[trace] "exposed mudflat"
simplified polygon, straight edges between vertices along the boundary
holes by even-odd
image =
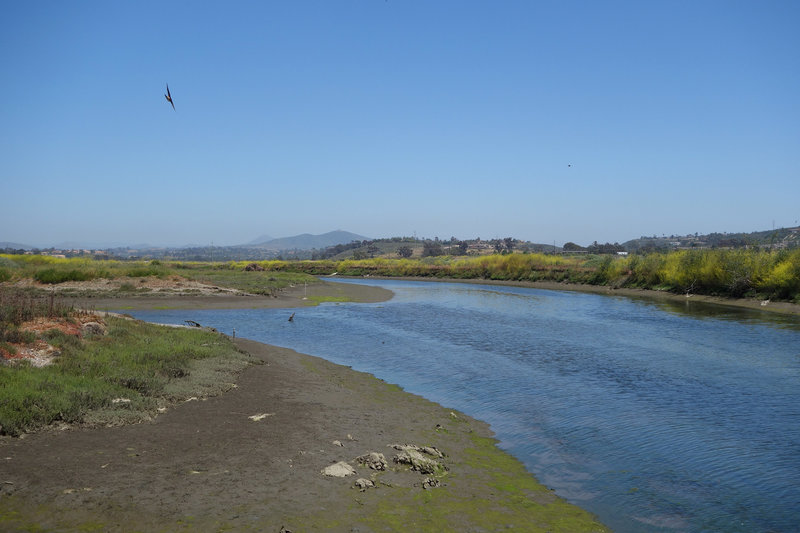
[[[281,531],[370,531],[399,530],[391,524],[406,523],[421,531],[486,531],[475,523],[523,527],[564,521],[563,529],[604,530],[584,512],[561,501],[534,481],[517,462],[493,448],[487,425],[406,392],[366,374],[307,355],[239,338],[235,343],[263,364],[250,365],[241,375],[236,387],[219,396],[186,402],[167,410],[153,421],[120,427],[51,429],[16,439],[0,439],[0,529],[6,531],[31,530],[84,531],[91,527],[104,531],[211,531],[224,530]],[[492,510],[476,517],[466,506]],[[326,475],[344,469],[353,475]]]
[[[275,308],[292,308],[313,305],[321,301],[342,300],[364,303],[371,303],[385,301],[391,298],[392,292],[383,288],[323,281],[305,286],[296,286],[282,290],[275,296],[254,295],[235,290],[207,285],[183,287],[178,282],[134,295],[117,291],[96,291],[92,297],[77,297],[69,300],[78,307],[100,310],[150,309],[240,309]]]

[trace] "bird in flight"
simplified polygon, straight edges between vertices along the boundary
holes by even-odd
[[[164,95],[167,101],[172,105],[174,111],[175,109],[174,102],[173,102],[169,89],[168,84],[166,85],[167,91],[168,92]]]

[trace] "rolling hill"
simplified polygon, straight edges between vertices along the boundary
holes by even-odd
[[[254,247],[281,251],[282,250],[302,250],[321,249],[340,244],[345,244],[355,241],[367,240],[367,237],[342,230],[336,230],[321,235],[303,234],[290,237],[278,238],[252,245]]]

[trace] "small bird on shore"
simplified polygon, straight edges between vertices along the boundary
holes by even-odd
[[[172,106],[174,111],[175,109],[175,108],[173,100],[171,96],[168,84],[166,85],[167,93],[164,95],[166,99]]]

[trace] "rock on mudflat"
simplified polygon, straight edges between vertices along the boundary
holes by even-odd
[[[431,446],[425,446],[421,447],[414,444],[393,444],[388,446],[399,451],[403,451],[412,450],[421,452],[425,453],[434,457],[442,458],[446,455],[435,447]]]
[[[12,494],[15,490],[15,487],[13,482],[7,481],[2,482],[4,483],[0,483],[0,496],[4,495],[8,495]]]
[[[394,459],[395,463],[410,465],[412,470],[416,470],[423,474],[433,474],[442,465],[433,459],[423,456],[420,452],[413,450],[406,450],[396,455]]]
[[[438,487],[442,486],[441,485],[441,481],[435,478],[427,477],[422,483],[422,488],[427,490],[428,489]]]
[[[323,475],[331,477],[345,477],[353,475],[356,473],[352,466],[345,462],[338,462],[323,469],[321,472]]]
[[[384,455],[380,453],[374,452],[355,458],[357,462],[370,468],[370,469],[382,471],[386,470],[387,462]]]
[[[81,327],[81,331],[82,335],[87,336],[102,336],[106,335],[107,331],[106,326],[98,322],[86,322]]]
[[[362,492],[371,487],[375,487],[374,482],[368,479],[362,478],[358,478],[354,483],[354,488],[359,488]]]
[[[412,444],[400,445],[395,444],[389,446],[401,452],[393,458],[395,463],[410,465],[411,469],[419,472],[423,474],[434,474],[438,471],[449,469],[445,465],[432,457],[442,458],[444,454],[434,447],[420,447]]]

